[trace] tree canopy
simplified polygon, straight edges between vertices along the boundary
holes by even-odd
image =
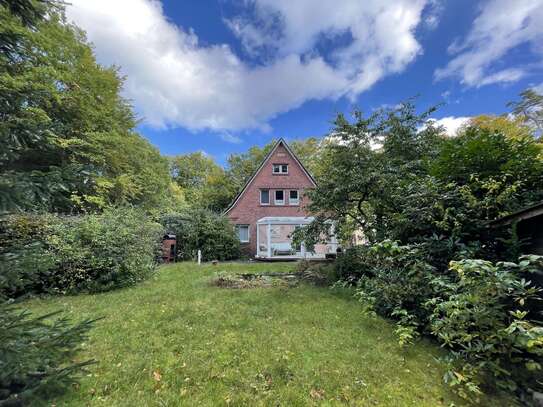
[[[418,114],[410,101],[394,109],[377,112],[367,117],[357,110],[351,122],[343,114],[336,117],[333,138],[320,151],[322,175],[317,178],[318,187],[309,193],[311,200],[310,210],[318,215],[316,222],[301,233],[308,244],[315,243],[326,234],[331,220],[342,230],[361,228],[371,243],[385,239],[399,240],[406,243],[427,241],[435,236],[444,241],[448,239],[468,244],[481,241],[487,221],[543,199],[543,159],[541,145],[525,122],[517,118],[480,116],[475,118],[454,137],[448,137],[441,128],[426,122],[433,109]]]
[[[538,136],[538,137],[542,137],[543,133],[543,96],[533,89],[527,89],[521,93],[521,100],[519,101],[510,102],[509,105],[512,109],[513,113],[521,118],[527,125],[532,127]]]
[[[156,149],[135,132],[136,119],[131,106],[120,94],[123,81],[116,67],[104,67],[98,64],[83,32],[66,21],[60,4],[48,1],[34,2],[19,1],[0,4],[0,17],[2,24],[0,63],[0,174],[1,210],[5,212],[11,208],[30,209],[43,209],[61,212],[69,212],[99,209],[110,204],[129,203],[153,206],[168,191],[169,177],[167,162]]]

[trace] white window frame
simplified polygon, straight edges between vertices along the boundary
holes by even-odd
[[[288,164],[273,164],[272,171],[273,174],[282,174],[280,175],[288,174]],[[283,167],[286,167],[286,171],[283,171]]]
[[[285,205],[285,191],[283,190],[274,190],[274,203],[275,205],[279,205],[281,206]],[[283,194],[283,199],[281,200],[277,200],[277,192],[282,192]]]
[[[300,203],[300,194],[299,190],[289,190],[289,205],[294,206],[298,206]],[[292,192],[296,192],[297,194],[297,198],[294,200],[292,200],[291,195]]]
[[[236,230],[237,236],[241,244],[242,243],[249,243],[250,241],[250,225],[248,224],[237,224],[236,226]],[[247,229],[247,240],[241,240],[239,232],[240,228],[243,228],[241,227],[246,227]]]
[[[269,189],[261,189],[260,192],[260,205],[264,205],[269,206],[271,202],[271,198],[270,191]],[[268,193],[268,202],[263,202],[262,199],[262,193],[263,191],[267,191]]]

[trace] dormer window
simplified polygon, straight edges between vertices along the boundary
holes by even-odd
[[[288,164],[273,164],[273,174],[288,174]]]

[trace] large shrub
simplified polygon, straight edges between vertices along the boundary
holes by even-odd
[[[467,259],[451,262],[449,271],[440,270],[430,264],[428,248],[424,245],[402,245],[388,240],[363,250],[364,255],[356,259],[362,266],[362,274],[358,282],[357,293],[367,310],[397,320],[396,332],[402,345],[411,342],[421,333],[432,335],[449,351],[446,361],[448,370],[444,378],[462,397],[475,400],[485,390],[496,389],[525,394],[528,389],[541,391],[543,356],[543,319],[541,315],[541,290],[533,281],[543,274],[543,256],[521,256],[518,263],[503,262],[493,263],[488,261]]]
[[[351,283],[355,283],[364,275],[371,273],[370,253],[371,247],[363,245],[365,246],[356,246],[349,248],[343,252],[339,253],[334,264],[335,274],[338,279]]]
[[[126,208],[105,211],[101,214],[79,217],[65,218],[54,226],[52,235],[47,238],[48,251],[56,261],[48,276],[51,287],[60,291],[104,291],[114,288],[133,284],[146,278],[155,268],[159,245],[163,230],[161,226],[148,219],[143,211]]]
[[[59,219],[51,215],[20,214],[0,218],[0,296],[14,298],[37,289],[42,284],[41,280],[52,266],[53,258],[47,255],[46,240],[50,234],[52,224]]]
[[[162,217],[161,222],[168,233],[175,233],[177,240],[177,258],[184,260],[193,260],[196,258],[198,249],[202,251],[202,257],[204,261],[217,260],[229,260],[239,258],[240,254],[240,246],[239,241],[235,234],[233,226],[226,217],[219,215],[207,210],[197,209],[179,213],[169,214]]]
[[[364,274],[358,281],[357,294],[365,305],[366,309],[374,311],[381,315],[394,318],[399,321],[397,332],[402,346],[415,338],[427,319],[428,311],[421,305],[435,295],[435,288],[431,283],[437,274],[437,270],[425,260],[421,246],[403,245],[390,241],[384,241],[367,249],[365,258],[366,266]]]
[[[91,361],[75,361],[74,357],[79,350],[79,344],[86,339],[88,330],[92,327],[93,321],[88,320],[73,324],[65,318],[54,314],[45,315],[40,317],[33,317],[28,312],[19,310],[13,306],[2,302],[0,306],[0,406],[11,406],[34,405],[44,398],[63,389],[68,385],[76,381],[78,376]]]
[[[543,327],[541,315],[537,315],[532,305],[534,300],[541,300],[541,290],[531,282],[535,273],[543,272],[543,256],[522,256],[518,264],[501,262],[494,264],[488,261],[467,259],[451,263],[451,268],[456,274],[455,280],[447,284],[440,284],[440,295],[428,301],[426,307],[432,310],[428,323],[430,331],[450,352],[447,361],[450,368],[444,379],[453,387],[458,387],[461,394],[466,397],[477,396],[481,391],[481,386],[496,386],[501,390],[516,391],[521,387],[542,391]]]
[[[6,218],[2,223],[1,237],[2,247],[2,270],[7,270],[0,279],[0,292],[9,297],[15,297],[29,293],[70,293],[83,291],[92,292],[104,291],[132,284],[147,277],[154,269],[163,230],[160,225],[148,219],[143,211],[129,208],[108,209],[100,214],[71,217],[62,217],[50,215],[19,215]]]

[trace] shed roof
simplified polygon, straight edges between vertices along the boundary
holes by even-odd
[[[491,226],[503,226],[511,224],[511,223],[529,219],[539,216],[543,215],[543,201],[536,204],[532,205],[510,214],[492,221],[488,224]]]

